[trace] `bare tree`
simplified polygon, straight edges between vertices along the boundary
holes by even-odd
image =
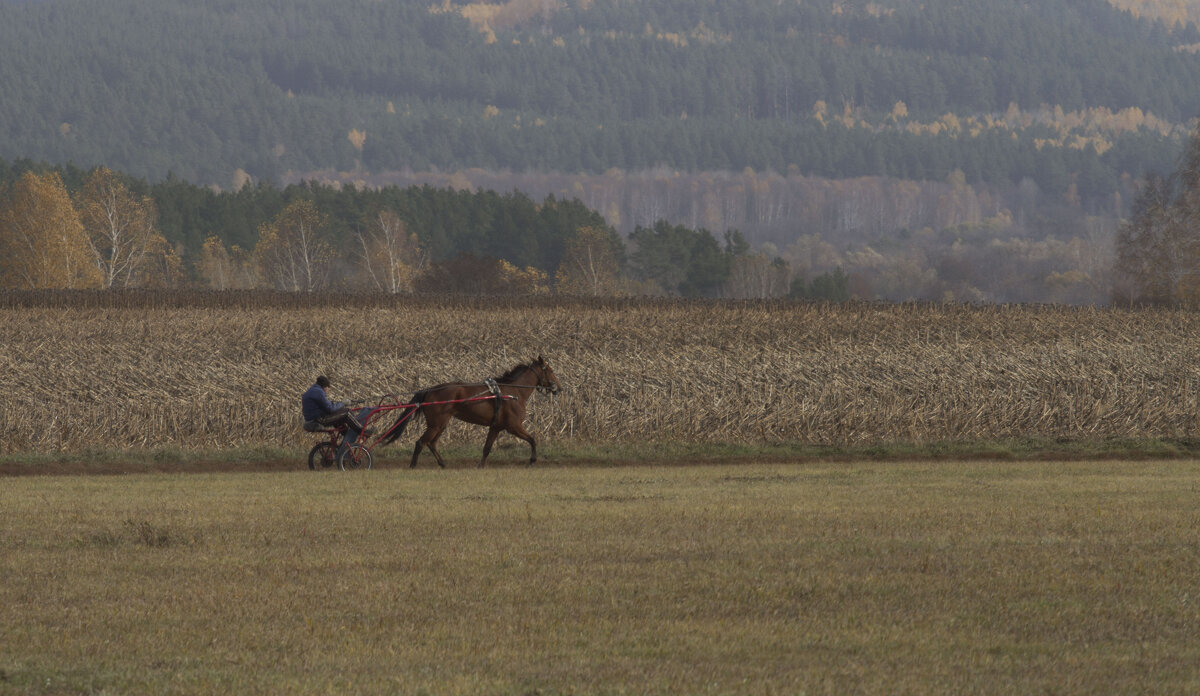
[[[360,253],[366,273],[372,285],[379,290],[393,294],[412,291],[414,280],[427,263],[427,259],[419,244],[416,235],[408,233],[404,221],[390,209],[379,212],[372,220],[367,230],[357,235],[361,247]]]
[[[596,296],[615,294],[617,287],[617,274],[619,267],[619,241],[606,228],[588,226],[580,229],[567,244],[562,261],[556,273],[556,289],[561,294]]]
[[[88,175],[78,201],[81,221],[87,234],[88,244],[95,263],[102,276],[102,285],[106,288],[130,286],[140,277],[139,270],[154,239],[157,214],[153,200],[148,197],[139,197],[129,191],[114,172],[102,166]]]
[[[264,281],[277,289],[309,292],[323,288],[328,282],[329,267],[333,256],[333,249],[323,238],[324,219],[312,201],[300,200],[289,205],[273,220],[260,226],[259,240],[253,253]]]
[[[1194,305],[1200,304],[1200,127],[1194,132],[1176,171],[1169,177],[1148,177],[1135,202],[1132,218],[1118,229],[1115,241],[1116,260],[1114,266],[1114,301]]]
[[[786,261],[777,256],[772,260],[765,252],[756,254],[735,256],[731,261],[730,271],[725,290],[727,296],[736,299],[768,299],[786,296],[789,289],[791,270]]]

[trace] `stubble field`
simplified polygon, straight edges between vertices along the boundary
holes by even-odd
[[[131,450],[156,452],[272,448],[302,455],[312,439],[301,432],[297,397],[320,372],[332,377],[334,398],[353,400],[391,392],[404,398],[421,387],[453,379],[482,380],[543,354],[567,390],[555,398],[533,397],[530,426],[553,449],[606,444],[635,452],[642,443],[871,445],[1036,438],[1074,440],[1193,438],[1200,428],[1200,314],[1182,311],[933,305],[826,305],[721,302],[383,299],[246,297],[243,303],[201,294],[157,303],[137,294],[128,302],[98,299],[0,302],[0,368],[7,388],[0,400],[0,455]],[[455,425],[442,442],[480,447],[482,432]],[[409,451],[416,427],[396,451]]]

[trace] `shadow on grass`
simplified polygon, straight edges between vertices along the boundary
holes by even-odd
[[[1156,439],[1121,438],[1093,440],[1027,438],[995,441],[956,441],[889,443],[862,445],[829,445],[802,443],[766,443],[762,444],[649,442],[634,446],[611,444],[550,444],[539,449],[538,467],[605,466],[679,466],[722,463],[953,460],[1036,461],[1119,460],[1159,460],[1200,458],[1200,438]],[[175,449],[137,450],[100,450],[70,453],[19,453],[0,456],[0,476],[39,475],[106,475],[111,474],[306,471],[306,452],[281,448],[257,447],[214,451],[190,451]],[[521,468],[527,465],[527,450],[511,445],[499,447],[488,461],[488,468]],[[472,468],[478,460],[478,447],[463,445],[443,448],[449,468]],[[406,446],[377,452],[375,468],[407,468],[409,456]],[[435,466],[429,457],[420,461],[420,468]]]

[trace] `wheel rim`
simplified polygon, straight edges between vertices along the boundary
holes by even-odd
[[[344,471],[358,469],[371,469],[373,464],[373,457],[370,451],[366,448],[360,445],[353,445],[346,450],[339,458],[338,463],[340,468]]]
[[[331,444],[327,442],[321,442],[313,447],[309,454],[308,463],[310,470],[318,470],[332,466],[334,463],[335,450]]]

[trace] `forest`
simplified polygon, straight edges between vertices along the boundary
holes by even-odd
[[[299,198],[313,202],[343,268],[381,210],[391,210],[420,243],[414,268],[460,257],[491,258],[553,278],[579,229],[604,229],[629,292],[726,294],[810,294],[814,283],[860,299],[1105,303],[1111,299],[1115,233],[1131,214],[1144,179],[1174,168],[1200,107],[1200,33],[1188,15],[1145,1],[1051,0],[1032,6],[976,0],[806,0],[802,2],[687,0],[514,0],[474,3],[272,0],[247,5],[215,0],[145,4],[127,0],[0,0],[0,156],[10,189],[25,171],[58,171],[68,196],[79,198],[88,171],[113,169],[133,193],[153,199],[158,231],[188,283],[204,282],[198,270],[210,238],[249,257],[265,228]],[[694,284],[651,278],[635,260],[654,229],[705,232],[719,253],[755,268],[754,292],[723,281]]]
[[[453,171],[471,168],[599,174],[610,169],[637,171],[659,167],[685,171],[769,171],[827,178],[876,176],[939,181],[958,168],[971,184],[1033,180],[1045,191],[1062,194],[1072,182],[1085,200],[1102,199],[1116,190],[1120,177],[1166,167],[1180,127],[1200,111],[1200,55],[1180,48],[1200,43],[1196,26],[1138,20],[1100,0],[1048,0],[1033,5],[983,0],[886,0],[882,2],[662,0],[631,3],[618,0],[529,1],[433,6],[428,2],[274,0],[252,3],[113,0],[0,1],[0,135],[0,157],[107,167],[156,181],[171,173],[196,183],[229,186],[238,170],[257,180],[293,181],[317,171]]]

